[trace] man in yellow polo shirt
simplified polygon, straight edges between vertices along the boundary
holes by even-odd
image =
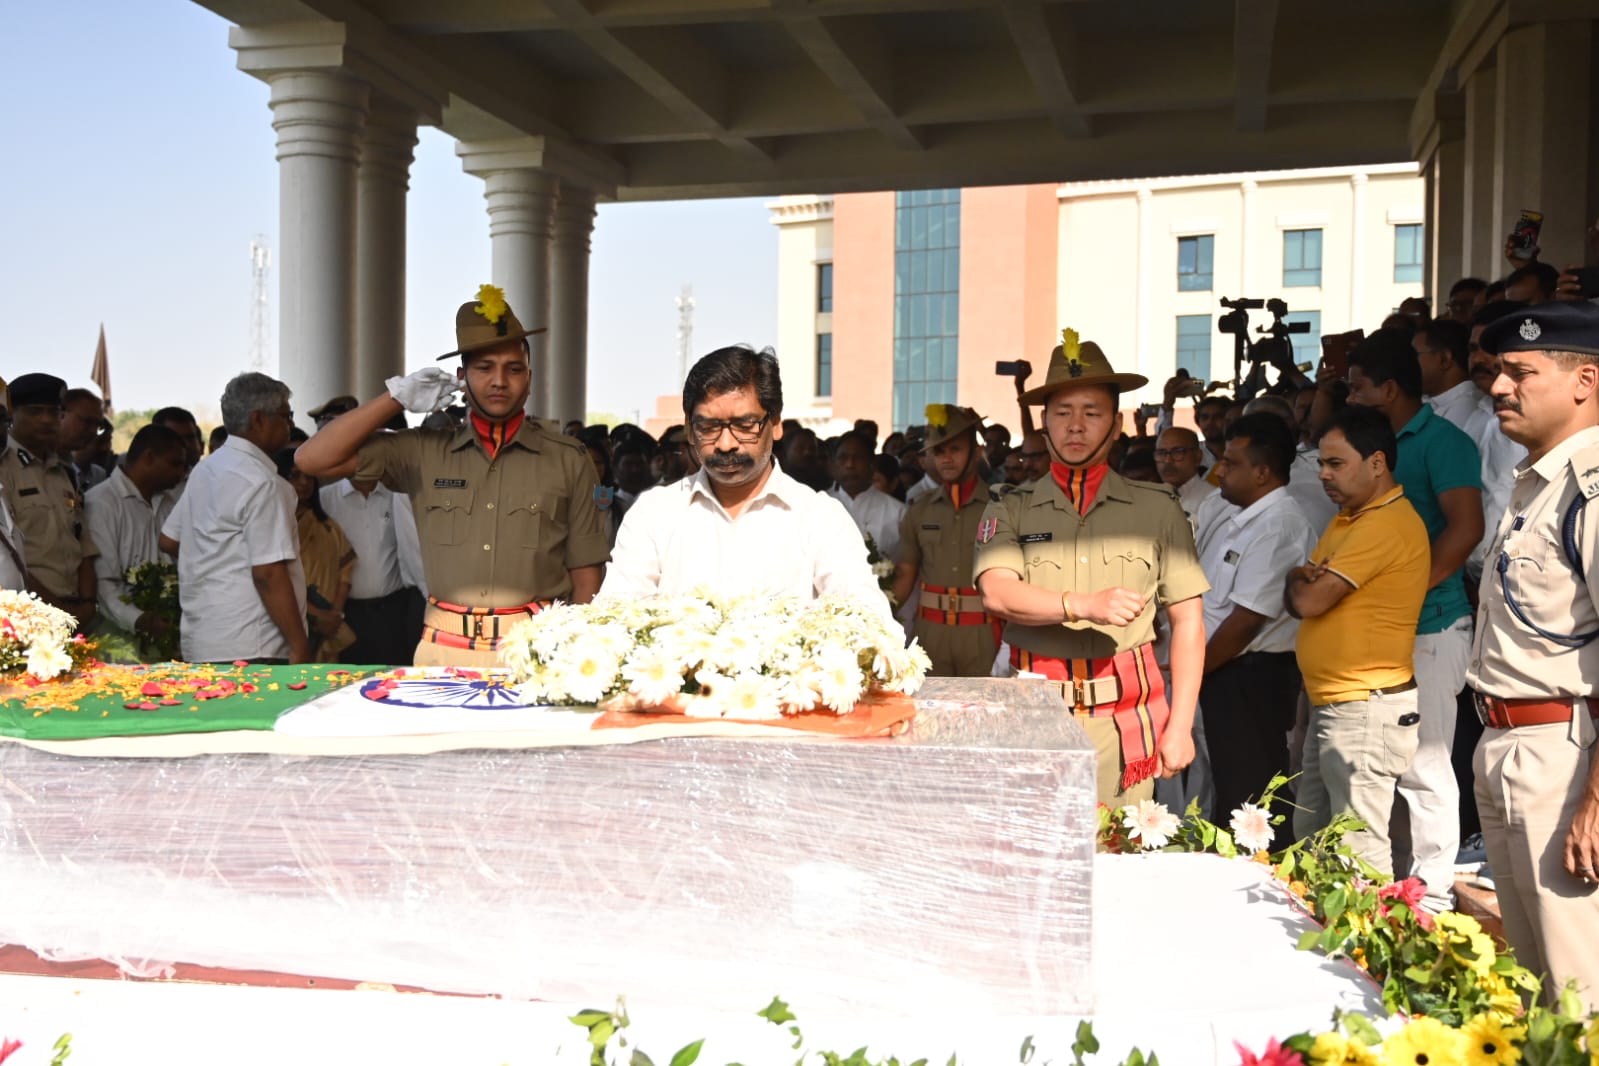
[[[1388,829],[1397,783],[1416,755],[1419,717],[1412,663],[1416,626],[1429,581],[1430,551],[1427,529],[1393,477],[1398,442],[1386,417],[1371,409],[1351,406],[1332,419],[1320,440],[1321,482],[1328,497],[1341,508],[1313,550],[1310,563],[1289,572],[1283,597],[1289,612],[1302,619],[1295,650],[1312,707],[1296,798],[1295,832],[1300,838],[1325,826],[1335,814],[1348,810],[1363,820],[1368,828],[1347,838],[1356,854],[1383,873],[1392,874],[1393,863]]]

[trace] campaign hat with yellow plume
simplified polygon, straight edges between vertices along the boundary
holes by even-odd
[[[967,432],[980,428],[984,418],[973,409],[950,404],[928,404],[925,411],[928,429],[923,451],[930,450]]]
[[[490,285],[481,285],[476,299],[461,305],[457,314],[455,327],[458,345],[456,349],[438,357],[438,361],[458,357],[546,331],[547,327],[524,329],[505,300],[503,289]]]
[[[1063,387],[1087,384],[1112,386],[1120,392],[1135,390],[1148,384],[1148,379],[1141,375],[1116,372],[1099,346],[1094,341],[1081,341],[1075,329],[1062,330],[1062,343],[1053,349],[1044,383],[1026,391],[1019,396],[1020,403],[1030,404],[1044,404],[1050,395]]]

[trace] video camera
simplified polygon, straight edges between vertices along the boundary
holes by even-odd
[[[1235,381],[1244,383],[1244,363],[1269,364],[1284,370],[1294,365],[1291,335],[1310,332],[1310,323],[1284,321],[1288,311],[1287,302],[1276,298],[1266,300],[1245,298],[1235,299],[1220,298],[1220,305],[1229,309],[1217,322],[1219,332],[1233,336],[1235,353]],[[1269,326],[1257,329],[1254,338],[1249,333],[1249,310],[1266,309],[1274,318]]]

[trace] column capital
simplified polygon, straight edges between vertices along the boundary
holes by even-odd
[[[507,169],[489,172],[485,176],[487,209],[490,219],[490,236],[497,237],[518,234],[536,236],[547,240],[553,235],[555,206],[560,184],[552,174],[532,169]]]
[[[466,172],[481,177],[503,170],[538,170],[559,179],[591,190],[598,198],[613,199],[625,175],[624,167],[614,161],[558,138],[538,136],[457,142],[456,151]]]
[[[356,33],[348,23],[331,21],[306,21],[230,27],[229,44],[238,54],[238,69],[269,82],[279,75],[291,72],[341,73],[414,110],[421,122],[440,124],[447,92],[416,74],[421,66],[403,52],[406,45],[381,40],[373,33]]]
[[[419,116],[413,108],[384,95],[373,93],[370,99],[360,162],[362,180],[370,177],[391,182],[403,189],[408,188],[410,167],[414,159],[414,150],[418,142],[417,129]]]
[[[553,240],[556,247],[561,248],[570,247],[588,251],[596,216],[596,198],[592,190],[563,182],[560,187],[559,197],[555,206]]]
[[[366,120],[368,89],[364,83],[337,73],[317,71],[285,71],[272,74],[266,79],[271,87],[269,106],[272,112],[272,124],[277,133],[277,159],[281,161],[294,156],[322,156],[355,163],[359,160],[361,138]]]

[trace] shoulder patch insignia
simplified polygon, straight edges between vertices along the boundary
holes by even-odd
[[[608,487],[596,485],[593,491],[593,497],[595,505],[602,512],[610,509],[614,501],[614,490]]]
[[[997,533],[999,521],[995,518],[982,518],[979,523],[976,536],[977,543],[985,544],[991,541]]]

